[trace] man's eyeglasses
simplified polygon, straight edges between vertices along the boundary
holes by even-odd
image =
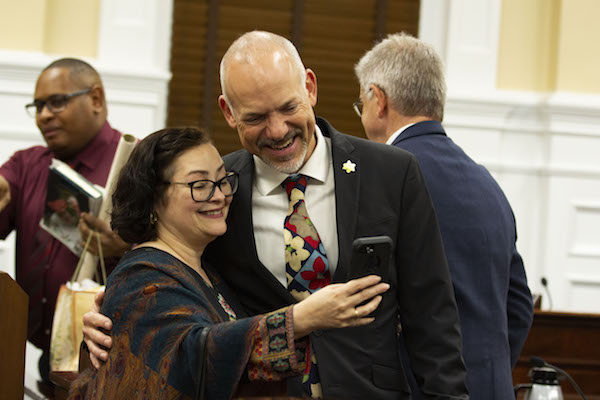
[[[30,116],[34,117],[43,110],[45,105],[51,113],[58,113],[64,110],[71,99],[75,97],[89,93],[92,89],[92,87],[89,88],[82,90],[67,94],[57,94],[49,96],[48,98],[44,100],[38,99],[31,103],[26,105],[25,107],[27,111]]]
[[[360,97],[359,96],[358,100],[353,103],[353,108],[357,115],[360,117],[362,116],[363,104],[362,98]],[[369,89],[366,93],[365,91],[365,96],[367,96],[370,91],[371,93],[372,89],[373,88],[369,88]]]
[[[191,182],[163,182],[166,184],[186,185],[190,187],[191,195],[192,199],[196,202],[202,202],[209,201],[213,196],[215,192],[215,188],[218,187],[221,192],[227,197],[232,196],[237,191],[238,185],[238,174],[235,172],[228,172],[226,176],[217,181],[207,180],[199,180]]]

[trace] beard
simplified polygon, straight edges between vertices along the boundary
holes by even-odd
[[[280,172],[287,174],[292,174],[298,172],[300,168],[304,165],[305,159],[307,153],[308,145],[307,141],[303,136],[302,130],[298,129],[293,129],[286,134],[282,140],[277,141],[270,139],[262,139],[257,143],[260,150],[264,147],[279,148],[288,141],[293,140],[297,137],[300,139],[299,148],[297,152],[291,156],[289,160],[275,160],[268,158],[265,156],[260,156],[261,160],[271,167]]]

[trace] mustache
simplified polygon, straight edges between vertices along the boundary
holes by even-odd
[[[292,129],[287,132],[283,138],[279,140],[275,140],[270,138],[262,138],[257,141],[257,145],[259,148],[266,147],[282,147],[280,146],[292,139],[296,136],[303,134],[300,129]]]

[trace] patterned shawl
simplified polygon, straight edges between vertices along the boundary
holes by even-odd
[[[308,337],[294,342],[292,308],[288,307],[271,313],[232,321],[217,300],[217,291],[221,292],[239,316],[242,311],[216,271],[208,266],[202,266],[210,274],[214,288],[209,287],[194,270],[166,252],[151,247],[141,247],[126,254],[108,280],[105,299],[100,312],[113,320],[113,345],[109,353],[109,360],[98,370],[87,370],[71,387],[70,398],[132,398],[174,399],[195,397],[199,374],[199,337],[203,329],[210,327],[207,345],[206,398],[211,399],[228,399],[233,396],[241,380],[278,381],[290,376],[304,373],[310,367]]]

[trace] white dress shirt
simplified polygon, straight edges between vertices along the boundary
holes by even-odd
[[[288,211],[289,203],[286,191],[281,185],[288,176],[287,174],[277,171],[254,155],[255,171],[255,177],[252,192],[252,208],[255,242],[259,260],[279,281],[283,286],[287,288],[285,265],[285,249],[283,233],[284,221]],[[338,239],[337,234],[334,177],[330,139],[323,136],[318,126],[315,125],[315,137],[317,142],[314,150],[310,157],[298,173],[311,177],[308,182],[305,194],[305,203],[309,217],[316,228],[325,249],[332,277],[334,273],[338,258]]]
[[[386,142],[386,144],[390,145],[393,144],[393,143],[397,137],[401,135],[403,131],[416,124],[415,123],[411,123],[411,124],[406,125],[401,128],[391,135]]]

